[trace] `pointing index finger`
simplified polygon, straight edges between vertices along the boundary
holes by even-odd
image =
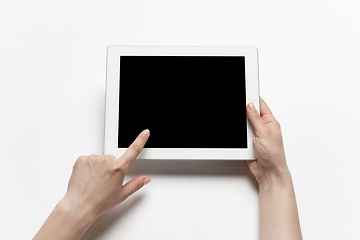
[[[128,148],[125,152],[120,158],[125,163],[130,166],[132,162],[136,159],[141,152],[150,135],[150,131],[147,129],[143,131],[142,131],[135,140]]]

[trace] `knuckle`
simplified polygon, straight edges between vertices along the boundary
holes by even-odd
[[[105,155],[101,157],[100,158],[100,162],[105,163],[107,163],[111,161],[112,159],[109,155]]]
[[[117,169],[120,173],[124,174],[126,171],[126,166],[123,164],[121,164],[121,165],[117,167]]]
[[[258,124],[259,121],[262,120],[261,116],[255,113],[251,116],[250,115],[249,121],[250,119],[250,122],[254,124]]]
[[[89,164],[94,165],[96,165],[99,161],[100,157],[99,155],[91,154],[88,158],[88,160],[87,158]]]
[[[140,146],[136,144],[133,144],[129,147],[137,153],[140,153],[142,149],[141,146]]]
[[[83,164],[87,162],[87,158],[89,157],[85,156],[79,156],[76,161],[74,165],[75,166],[81,164]]]
[[[260,114],[256,111],[252,111],[251,114],[254,118],[261,118]]]
[[[91,154],[91,156],[90,154],[88,158],[93,160],[98,158],[98,156],[94,154]]]
[[[110,154],[107,154],[103,156],[106,156],[111,159],[114,159],[115,161],[116,157],[114,155]]]
[[[138,191],[141,187],[142,189],[143,184],[144,183],[139,181],[135,186],[134,192]]]
[[[87,156],[80,156],[77,158],[77,162],[81,162],[85,160],[86,160]]]
[[[117,171],[118,169],[116,162],[116,158],[112,155],[105,155],[100,158],[100,164],[104,166],[103,167],[107,168],[112,172]]]
[[[97,159],[95,154],[92,154],[88,156],[88,161],[93,162],[97,160],[95,159]]]

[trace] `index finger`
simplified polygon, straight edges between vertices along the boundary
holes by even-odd
[[[128,148],[125,152],[119,159],[125,163],[129,168],[132,163],[138,156],[141,152],[150,135],[150,131],[147,129],[143,131],[142,131],[135,140]]]

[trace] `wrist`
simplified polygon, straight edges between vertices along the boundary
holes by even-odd
[[[48,239],[59,240],[76,240],[80,238],[95,219],[95,218],[80,208],[77,208],[75,204],[65,197],[58,203],[41,228],[38,232],[33,239],[36,240]]]
[[[276,170],[277,171],[265,172],[263,175],[258,181],[259,187],[259,189],[266,189],[271,188],[275,186],[286,186],[290,184],[288,183],[292,184],[292,180],[290,172],[287,166],[283,167]]]
[[[75,227],[79,229],[84,229],[84,231],[96,220],[97,216],[91,211],[83,206],[81,206],[71,199],[66,196],[57,204],[58,205],[54,208],[58,211],[62,213],[71,224]]]

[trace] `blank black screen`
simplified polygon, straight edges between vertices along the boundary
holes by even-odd
[[[150,138],[144,147],[148,148],[247,148],[246,98],[245,77],[245,57],[241,56],[120,56],[120,65],[119,120],[118,148],[127,148],[142,130],[147,128],[151,131]]]

